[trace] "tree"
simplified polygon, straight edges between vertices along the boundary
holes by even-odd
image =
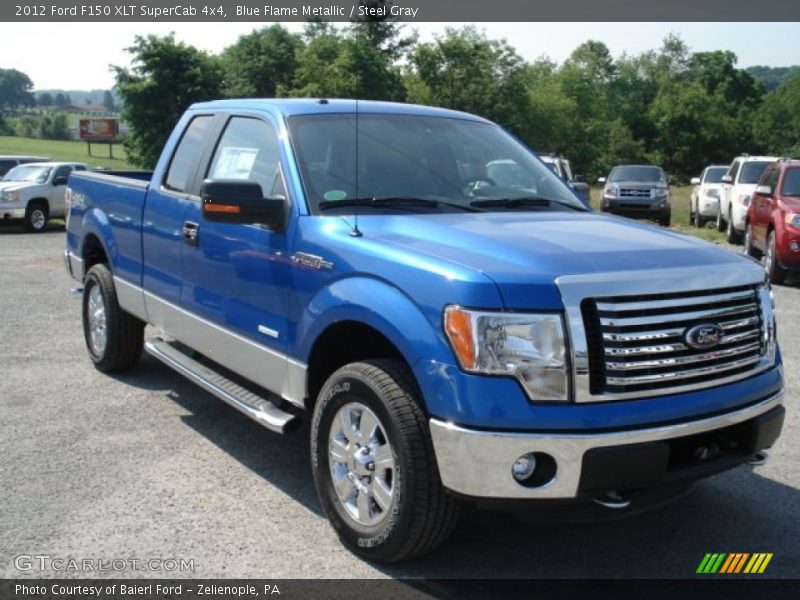
[[[52,95],[48,92],[42,92],[38,97],[37,102],[38,106],[43,107],[50,107],[54,105],[54,100]]]
[[[110,113],[116,112],[116,107],[114,99],[112,93],[106,89],[103,94],[103,105],[106,110]]]
[[[353,20],[350,31],[355,35],[363,38],[370,44],[380,49],[390,61],[396,61],[403,56],[418,40],[416,33],[402,38],[403,26],[396,22],[396,17],[391,16],[390,9],[394,3],[390,0],[359,0],[359,6],[370,9],[366,16],[357,18]],[[374,13],[378,10],[382,11],[381,15]]]
[[[127,49],[134,56],[132,69],[113,66],[116,77],[116,88],[124,103],[123,118],[129,123],[130,129],[124,143],[129,159],[133,164],[145,168],[153,168],[170,133],[184,111],[194,102],[213,99],[221,95],[222,70],[217,59],[204,53],[189,45],[175,41],[174,34],[162,37],[152,35],[136,37],[133,46]]]
[[[306,29],[306,35],[312,34],[298,55],[298,64],[292,87],[279,89],[279,94],[306,97],[339,97],[365,99],[402,101],[406,96],[400,71],[385,53],[352,30],[346,31],[315,25]]]
[[[15,109],[21,106],[35,106],[35,98],[32,92],[33,84],[30,78],[24,73],[15,69],[0,69],[0,108],[6,108]]]
[[[526,118],[529,102],[525,81],[526,73],[525,63],[505,41],[490,40],[471,26],[458,30],[449,28],[433,42],[417,45],[408,57],[409,65],[407,79],[408,99],[415,102],[426,103],[475,113],[496,121],[514,131],[520,132]]]
[[[279,87],[286,87],[291,84],[297,67],[297,55],[302,45],[299,35],[290,33],[280,25],[276,24],[242,36],[222,53],[222,64],[225,71],[226,80],[224,93],[230,97],[276,97]]]
[[[767,152],[783,155],[800,156],[800,114],[798,110],[800,103],[800,71],[791,77],[773,92],[767,95],[756,114],[754,127],[755,137]]]

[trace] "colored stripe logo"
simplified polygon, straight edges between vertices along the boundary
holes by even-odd
[[[759,574],[764,573],[773,556],[773,553],[706,553],[696,571],[699,574]]]

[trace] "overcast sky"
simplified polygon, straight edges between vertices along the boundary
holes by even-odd
[[[178,39],[215,54],[235,42],[239,36],[260,26],[252,23],[14,23],[1,23],[0,28],[0,67],[20,69],[31,77],[36,89],[108,89],[114,85],[108,64],[127,65],[130,57],[125,51],[137,34],[166,34],[174,30]],[[693,51],[727,49],[736,53],[741,67],[756,65],[787,66],[800,63],[796,43],[800,36],[800,23],[481,23],[476,25],[491,38],[505,38],[525,58],[531,60],[545,55],[558,62],[563,61],[576,46],[587,39],[596,39],[605,42],[615,57],[625,53],[633,54],[659,47],[664,36],[671,32],[678,33]],[[422,40],[429,40],[446,27],[464,25],[457,23],[421,23],[406,26],[418,30]],[[290,30],[301,31],[302,23],[286,24]]]

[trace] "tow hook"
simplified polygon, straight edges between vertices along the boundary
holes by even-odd
[[[615,509],[620,510],[630,507],[631,501],[624,497],[617,491],[610,491],[598,498],[594,498],[593,501],[597,504],[610,509]]]
[[[748,464],[752,466],[760,466],[764,465],[767,461],[770,456],[764,451],[758,452],[747,461]]]
[[[70,289],[69,294],[72,298],[81,298],[83,294],[83,288],[81,287],[77,287]]]

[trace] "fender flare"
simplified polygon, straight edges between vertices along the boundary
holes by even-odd
[[[92,208],[84,214],[81,224],[80,242],[78,250],[80,258],[85,258],[85,241],[89,235],[94,235],[99,241],[109,261],[109,268],[115,273],[119,254],[118,248],[115,242],[111,225],[105,213],[96,208]]]
[[[371,327],[383,335],[398,349],[409,365],[413,367],[420,359],[453,360],[443,334],[436,329],[420,307],[398,288],[384,280],[363,275],[358,275],[337,280],[318,291],[308,304],[297,325],[293,355],[304,362],[308,361],[317,340],[330,326],[343,321],[354,321]]]

